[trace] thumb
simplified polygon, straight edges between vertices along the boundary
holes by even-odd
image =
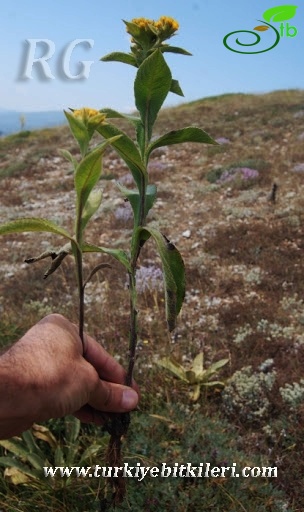
[[[138,402],[138,395],[136,391],[130,387],[119,384],[109,382],[98,379],[97,385],[91,395],[88,402],[94,409],[104,412],[126,412],[134,409]]]

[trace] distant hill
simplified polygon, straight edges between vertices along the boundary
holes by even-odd
[[[20,131],[21,127],[21,116],[24,116],[24,125],[21,129],[28,130],[32,130],[58,126],[65,124],[66,120],[62,111],[53,111],[31,112],[22,113],[22,112],[6,110],[0,107],[0,136],[5,136]]]

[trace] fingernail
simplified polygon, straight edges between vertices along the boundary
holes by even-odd
[[[130,388],[123,391],[122,400],[121,404],[123,408],[127,410],[131,410],[135,408],[137,404],[138,400],[138,396],[136,392]]]

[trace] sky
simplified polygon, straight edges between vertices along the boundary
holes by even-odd
[[[174,77],[179,81],[184,93],[184,98],[170,93],[166,101],[167,106],[178,104],[224,93],[261,93],[282,89],[304,89],[304,5],[297,1],[298,8],[294,17],[284,22],[283,35],[273,49],[257,54],[241,54],[228,50],[223,43],[223,38],[230,32],[241,30],[252,30],[263,22],[263,14],[267,9],[286,4],[286,0],[269,0],[265,1],[245,0],[154,0],[150,2],[139,0],[72,0],[45,2],[36,0],[12,0],[8,2],[2,2],[0,24],[0,54],[1,68],[0,91],[0,108],[22,112],[66,109],[87,106],[94,108],[110,107],[125,112],[131,111],[134,107],[133,86],[136,69],[125,64],[100,62],[100,57],[113,51],[130,51],[130,41],[123,21],[138,17],[145,17],[156,20],[162,15],[171,16],[181,24],[177,34],[167,42],[173,45],[182,47],[194,54],[190,56],[164,54]],[[46,39],[52,42],[54,53],[47,63],[53,79],[47,78],[35,64],[27,71],[32,78],[25,77],[26,63],[31,62],[29,49],[32,48],[34,58],[41,57],[46,50],[46,45],[26,42],[33,39]],[[68,70],[72,76],[81,70],[79,61],[92,61],[86,76],[79,80],[69,79],[62,71],[62,58],[67,47],[75,40],[90,40],[90,43],[78,43],[72,52]],[[274,40],[274,31],[257,32],[262,41],[254,47],[241,47],[229,41],[233,48],[257,51],[270,47]],[[234,37],[247,44],[255,40],[253,35],[243,33]],[[286,23],[297,28],[297,34],[293,37],[286,36]],[[270,22],[279,30],[280,22]]]

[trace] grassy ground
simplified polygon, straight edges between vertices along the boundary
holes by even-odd
[[[133,415],[133,425],[125,445],[126,460],[151,464],[161,462],[209,462],[216,466],[235,462],[240,466],[278,466],[277,479],[162,479],[148,479],[141,484],[129,480],[129,495],[124,510],[231,511],[303,511],[304,507],[302,491],[303,455],[304,386],[303,375],[304,345],[303,327],[304,321],[303,251],[304,93],[300,91],[281,91],[260,96],[236,94],[206,99],[163,111],[157,126],[158,133],[192,124],[200,126],[221,143],[216,148],[188,144],[156,150],[150,166],[151,182],[158,184],[158,199],[149,220],[177,245],[184,257],[187,274],[186,300],[175,332],[168,336],[163,313],[163,296],[157,274],[159,264],[152,243],[143,252],[139,274],[139,315],[140,337],[136,375],[142,391],[141,410]],[[3,193],[0,205],[1,221],[21,216],[44,216],[70,227],[73,215],[73,177],[68,166],[58,153],[58,146],[76,152],[74,143],[66,128],[14,135],[0,140],[0,176]],[[58,272],[46,281],[42,280],[45,263],[26,266],[22,261],[58,243],[50,236],[25,234],[0,239],[0,296],[2,345],[15,339],[34,322],[50,311],[58,311],[77,321],[75,284],[71,261],[66,260]],[[88,287],[86,329],[125,364],[128,329],[126,276],[115,262],[111,269],[97,275]],[[99,505],[93,501],[97,493],[102,496],[103,481],[74,480],[67,486],[48,487],[43,483],[15,486],[2,477],[0,481],[0,508],[5,511],[33,510],[76,511],[97,510]],[[109,150],[106,154],[102,184],[104,191],[103,205],[91,226],[91,242],[126,248],[131,226],[128,206],[119,195],[112,178],[128,183],[127,170],[114,152]],[[189,387],[155,364],[158,357],[173,356],[185,366],[202,350],[207,366],[225,357],[230,361],[218,374],[226,386],[203,390],[197,404],[190,401]],[[107,434],[83,425],[77,440],[80,455],[92,443],[101,442],[101,453],[90,461],[92,465],[101,462]],[[66,441],[62,422],[51,422],[48,426],[63,446]],[[50,449],[40,441],[41,449]]]

